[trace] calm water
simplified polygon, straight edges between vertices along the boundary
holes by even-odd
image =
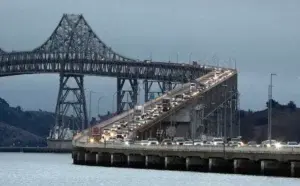
[[[113,186],[136,186],[134,185],[151,186],[159,185],[168,186],[177,186],[202,185],[211,186],[248,185],[281,186],[285,185],[292,186],[300,186],[300,179],[253,176],[228,175],[222,174],[199,173],[171,171],[146,170],[136,169],[114,168],[107,168],[72,165],[71,155],[61,154],[35,154],[13,153],[0,153],[0,186],[15,186],[20,185],[25,186],[46,185],[57,186],[61,185],[68,186],[84,185]]]

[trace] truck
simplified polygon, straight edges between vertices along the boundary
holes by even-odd
[[[99,142],[101,140],[102,134],[103,133],[101,128],[96,126],[92,127],[91,131],[92,139],[91,137],[92,141]]]
[[[196,83],[192,82],[190,84],[190,92],[194,92],[198,90],[197,89]]]
[[[165,112],[170,110],[171,106],[171,98],[167,97],[165,98],[163,98],[162,101],[162,111]]]
[[[134,107],[134,121],[140,121],[141,120],[143,115],[144,115],[144,106],[142,105],[138,105]]]

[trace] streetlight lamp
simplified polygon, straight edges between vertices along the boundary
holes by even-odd
[[[224,137],[223,142],[224,140],[224,147],[227,140],[227,84],[223,84],[222,87],[224,87],[225,91],[224,92],[225,103],[224,106],[224,127],[223,125],[224,129],[223,127],[224,133]]]
[[[99,111],[100,107],[100,100],[105,96],[102,96],[98,98],[98,108],[97,106],[98,115],[100,115]]]
[[[272,73],[270,75],[269,95],[268,110],[268,139],[270,144],[271,144],[272,132],[272,100],[273,102],[272,98],[272,94],[273,80],[273,76],[275,76],[278,74]]]
[[[191,64],[191,60],[192,52],[190,52],[189,55],[189,64]]]

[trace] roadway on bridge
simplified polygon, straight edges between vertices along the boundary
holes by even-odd
[[[98,127],[102,129],[110,130],[114,130],[119,125],[126,123],[126,126],[121,129],[120,128],[120,132],[127,135],[132,134],[136,131],[144,129],[150,127],[166,118],[172,114],[185,107],[187,102],[198,99],[205,92],[219,84],[223,82],[235,74],[234,70],[223,69],[215,68],[214,70],[206,75],[195,80],[204,85],[205,85],[204,89],[197,91],[186,98],[180,102],[173,101],[171,105],[173,107],[169,111],[165,112],[158,111],[155,105],[161,104],[163,98],[168,97],[172,99],[177,95],[182,94],[189,91],[190,87],[190,83],[187,83],[173,90],[172,90],[161,96],[144,104],[143,105],[146,115],[150,115],[152,119],[146,120],[143,122],[134,122],[133,119],[134,109],[129,110],[106,121],[99,123],[93,127]],[[80,134],[74,137],[73,144],[75,145],[76,141],[86,142],[88,140],[87,136],[91,135],[89,130],[85,130]],[[155,117],[153,117],[153,112],[157,113]]]

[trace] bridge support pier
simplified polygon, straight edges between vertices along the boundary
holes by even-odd
[[[296,177],[295,176],[299,177],[300,175],[300,162],[298,161],[293,161],[291,162],[290,163],[290,167],[291,171],[290,169],[291,175],[292,177]]]
[[[186,163],[185,159],[180,157],[174,156],[166,156],[164,159],[164,163],[165,169],[170,169],[183,170],[185,167]]]
[[[164,163],[164,159],[163,157],[157,156],[146,155],[145,158],[145,167],[148,168],[163,168],[164,166],[163,167]]]
[[[127,158],[126,155],[122,154],[115,153],[111,154],[111,166],[122,166],[126,165]]]
[[[136,79],[129,79],[117,78],[117,113],[119,113],[123,112],[127,105],[128,110],[132,108],[137,104],[139,87],[138,86],[138,80]],[[130,90],[123,90],[124,85],[126,81],[127,80],[128,80],[130,85]]]
[[[141,155],[129,154],[131,155],[127,155],[127,166],[130,167],[139,167],[139,168],[144,166],[145,164],[145,157]]]
[[[67,115],[70,107],[71,107],[76,115],[73,121],[76,125],[77,129],[81,129],[82,130],[86,128],[88,123],[88,120],[86,106],[86,102],[84,88],[84,82],[83,75],[78,75],[60,73],[60,80],[59,89],[56,107],[55,111],[56,117],[55,125],[51,136],[54,139],[64,139],[64,135],[63,130],[66,127],[65,124],[68,121],[64,121],[66,113]],[[75,83],[75,87],[71,87],[68,84],[72,79]],[[58,136],[54,136],[54,132],[58,132]]]
[[[244,174],[249,173],[254,174],[258,172],[259,171],[259,167],[257,163],[254,161],[253,161],[246,159],[234,159],[233,162],[233,167],[234,173],[239,173]]]
[[[209,171],[212,172],[230,172],[232,165],[229,161],[219,158],[209,158]]]
[[[79,152],[81,151],[77,152],[76,156],[77,157],[73,159],[75,165],[76,164],[84,164],[85,162],[85,153],[83,152]]]
[[[207,160],[203,159],[202,159],[199,157],[187,157],[186,160],[186,170],[198,170],[205,171],[207,170],[208,162]]]
[[[90,153],[86,152],[85,155],[85,164],[88,165],[95,165],[96,163],[96,154],[94,153]]]
[[[289,171],[290,173],[290,168],[289,164],[272,160],[261,160],[260,164],[261,166],[261,174],[266,175],[275,175],[286,176],[290,176]]]

